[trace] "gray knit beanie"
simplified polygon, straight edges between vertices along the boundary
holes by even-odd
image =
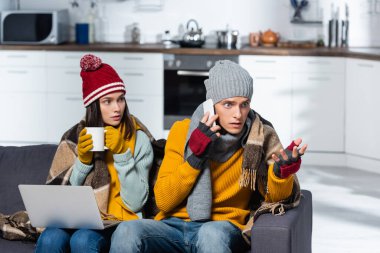
[[[210,69],[209,74],[209,78],[205,80],[206,94],[206,99],[212,99],[214,104],[215,104],[224,99],[233,97],[238,96],[246,97],[251,99],[253,92],[253,80],[249,73],[238,64],[228,60],[223,60],[216,62],[214,67]]]

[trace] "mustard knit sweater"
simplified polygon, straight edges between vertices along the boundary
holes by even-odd
[[[171,129],[166,143],[164,160],[161,165],[154,190],[157,205],[160,211],[154,219],[161,220],[168,217],[175,217],[180,218],[186,221],[190,221],[189,216],[186,210],[186,200],[192,189],[201,171],[190,166],[188,162],[184,161],[184,153],[187,134],[190,123],[190,119],[176,122]],[[224,163],[211,162],[212,200],[211,220],[217,221],[226,220],[230,221],[242,230],[250,213],[249,204],[251,191],[246,188],[240,188],[239,181],[243,157],[243,148],[241,148]],[[289,197],[291,193],[293,184],[293,176],[283,179],[277,178],[273,172],[273,165],[268,166],[268,190],[265,196],[265,200],[269,202],[276,202]]]

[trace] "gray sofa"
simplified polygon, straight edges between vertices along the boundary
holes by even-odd
[[[310,191],[302,190],[302,199],[299,207],[288,211],[282,216],[274,216],[270,214],[261,215],[256,222],[252,231],[252,245],[251,252],[258,253],[307,253],[311,252],[312,222],[312,197]],[[18,184],[44,184],[46,179],[49,168],[57,147],[56,145],[33,145],[35,146],[13,147],[0,147],[0,213],[7,214],[11,214],[17,211],[25,209],[18,190]],[[0,252],[4,253],[29,252],[34,252],[34,243],[29,243],[17,241],[8,241],[0,238]]]

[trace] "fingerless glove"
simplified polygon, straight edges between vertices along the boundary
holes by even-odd
[[[210,127],[205,124],[201,122],[200,122],[198,126],[192,133],[189,139],[189,147],[193,153],[193,154],[188,157],[187,160],[190,165],[195,168],[200,169],[201,169],[203,164],[206,159],[207,149],[209,145],[212,141],[216,140],[217,138],[216,132],[213,132],[210,128]]]
[[[280,154],[279,157],[280,161],[276,162],[275,161],[274,167],[273,169],[276,176],[280,178],[286,178],[292,174],[294,174],[300,169],[301,161],[301,155],[298,153],[297,159],[292,156],[292,151],[294,146],[296,146],[293,140],[292,143],[284,150],[288,158],[286,161]]]

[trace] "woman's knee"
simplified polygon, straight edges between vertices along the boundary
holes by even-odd
[[[46,228],[40,236],[37,242],[36,252],[63,252],[69,249],[70,234],[66,231],[62,229],[56,228]]]
[[[70,242],[70,247],[72,252],[100,252],[104,251],[108,244],[107,244],[106,240],[102,234],[97,231],[93,230],[84,229],[80,229],[75,232],[71,237]]]

